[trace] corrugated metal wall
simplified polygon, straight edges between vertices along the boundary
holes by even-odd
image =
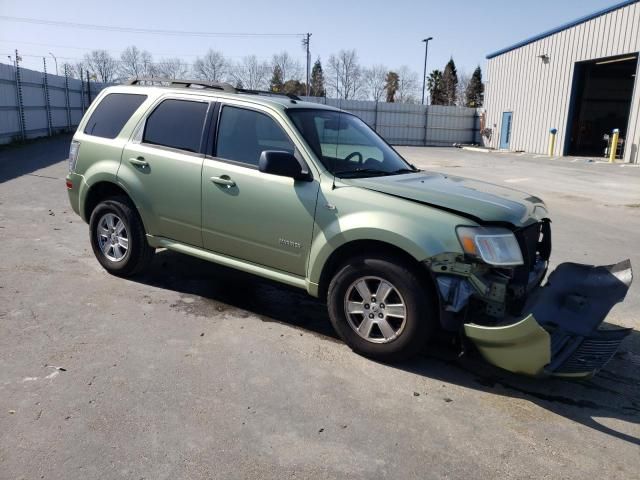
[[[44,73],[20,68],[21,101],[17,92],[15,66],[0,64],[0,144],[21,139],[21,111],[24,118],[25,138],[33,138],[75,128],[89,103],[86,83],[79,80],[48,74],[46,89]],[[455,143],[469,144],[479,142],[479,119],[477,110],[472,108],[399,104],[367,101],[329,99],[315,97],[304,97],[305,100],[335,106],[358,115],[392,145],[430,145],[449,146]],[[95,97],[104,86],[91,81],[91,99]],[[69,99],[67,108],[67,94]]]
[[[472,108],[440,106],[429,106],[354,100],[327,99],[320,97],[301,97],[307,101],[330,105],[353,113],[361,118],[388,142],[393,145],[442,146],[450,146],[455,143],[464,144],[480,143],[478,110]]]
[[[86,82],[61,76],[47,74],[45,87],[45,74],[41,72],[20,68],[20,90],[17,89],[16,76],[16,69],[13,65],[0,64],[0,144],[13,142],[22,138],[21,122],[24,121],[24,131],[26,139],[53,134],[61,131],[75,129],[89,103],[89,95]],[[94,98],[104,86],[99,83],[91,82],[90,99]]]
[[[576,62],[640,52],[640,3],[634,3],[490,59],[487,67],[485,108],[487,113],[486,127],[493,129],[490,141],[485,138],[485,144],[498,149],[501,132],[501,118],[503,112],[513,112],[510,145],[510,150],[520,150],[539,154],[547,153],[549,128],[558,128],[556,152],[562,154],[566,138],[573,77]],[[624,161],[639,162],[638,150],[640,143],[640,90],[638,79],[640,75],[640,61],[631,107],[624,157]],[[538,56],[544,54],[549,55],[549,63],[544,63]]]

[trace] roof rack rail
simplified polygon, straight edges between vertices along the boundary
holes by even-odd
[[[278,96],[283,96],[291,99],[292,100],[296,100],[301,101],[300,97],[294,94],[276,92],[260,90],[248,89],[240,88],[236,88],[237,93],[253,94],[257,95]]]
[[[299,96],[292,94],[251,89],[237,88],[226,82],[211,82],[204,80],[176,79],[171,79],[159,77],[140,77],[130,79],[124,83],[127,85],[158,84],[168,84],[168,86],[191,88],[199,88],[220,90],[229,93],[235,93],[274,96],[283,96],[295,100],[301,100]]]
[[[139,78],[133,78],[127,81],[125,85],[137,85],[149,83],[156,83],[167,84],[170,86],[176,86],[188,88],[194,87],[199,88],[208,88],[225,91],[225,92],[236,93],[236,89],[230,84],[221,82],[210,82],[205,80],[179,79],[171,79],[159,77],[141,77]]]

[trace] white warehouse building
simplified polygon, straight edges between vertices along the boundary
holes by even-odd
[[[609,143],[604,137],[619,129],[619,158],[626,162],[640,163],[640,86],[638,82],[638,53],[640,49],[640,0],[628,0],[538,35],[488,55],[485,107],[482,136],[485,145],[497,149],[544,154],[548,153],[551,129],[558,130],[553,155],[604,156]]]

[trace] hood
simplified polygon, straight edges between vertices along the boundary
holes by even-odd
[[[347,184],[414,201],[462,215],[479,222],[505,222],[517,227],[537,222],[547,217],[548,213],[544,201],[521,191],[485,182],[431,172],[420,172],[411,174],[354,179],[342,179]]]

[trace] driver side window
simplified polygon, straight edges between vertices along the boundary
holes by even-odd
[[[269,150],[285,151],[293,154],[295,148],[288,136],[272,118],[265,114],[252,110],[229,106],[224,106],[221,113],[217,139],[217,147],[216,156],[225,159],[257,167],[262,151]]]
[[[358,163],[374,162],[378,163],[382,163],[384,159],[383,153],[379,148],[372,146],[369,140],[349,122],[344,126],[338,129],[330,127],[324,123],[335,123],[335,121],[327,120],[317,117],[315,121],[323,156],[335,158],[342,160],[349,158],[349,162]]]

